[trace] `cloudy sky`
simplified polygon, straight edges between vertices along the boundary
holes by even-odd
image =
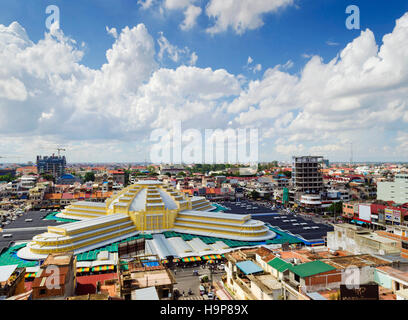
[[[408,1],[364,0],[359,1],[293,0],[60,0],[49,1],[1,0],[0,9],[0,156],[7,156],[9,161],[34,161],[37,154],[51,154],[60,146],[66,147],[68,162],[149,161],[150,133],[156,128],[171,128],[174,120],[181,120],[183,129],[195,128],[200,129],[259,128],[259,157],[260,161],[289,160],[292,155],[316,154],[325,156],[332,161],[349,161],[351,143],[354,161],[408,161]],[[351,4],[359,5],[361,29],[355,30],[346,29],[346,7]],[[50,5],[58,6],[60,16],[59,29],[55,23],[48,29],[46,21],[54,11],[47,14],[45,9]]]

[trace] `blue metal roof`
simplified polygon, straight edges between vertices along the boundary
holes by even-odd
[[[364,222],[357,220],[354,220],[350,221],[361,225],[365,223]]]
[[[253,262],[251,261],[244,261],[240,262],[237,262],[236,265],[245,275],[252,274],[256,273],[263,272],[263,269]]]
[[[63,175],[59,178],[62,179],[75,179],[75,178],[72,174],[68,174],[68,173]]]

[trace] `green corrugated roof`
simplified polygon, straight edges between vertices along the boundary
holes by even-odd
[[[292,265],[281,259],[276,257],[267,263],[272,267],[280,272],[282,272],[288,269]]]
[[[300,277],[302,278],[311,276],[313,275],[335,270],[336,268],[323,262],[319,260],[314,260],[316,261],[309,262],[294,266],[290,266],[289,269]]]

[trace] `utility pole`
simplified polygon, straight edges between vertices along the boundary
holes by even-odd
[[[213,270],[214,264],[210,264],[210,286],[211,284],[210,290],[212,293],[212,289],[214,285],[213,284]]]

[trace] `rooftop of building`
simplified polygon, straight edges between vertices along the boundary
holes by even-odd
[[[275,277],[269,274],[265,274],[267,275],[248,275],[248,279],[252,281],[259,287],[260,287],[263,292],[267,294],[271,294],[274,290],[281,289],[282,285]]]
[[[387,260],[382,259],[369,254],[362,254],[360,255],[341,256],[322,259],[322,261],[338,269],[343,269],[355,266],[355,267],[376,266],[380,266],[389,265],[392,263]]]
[[[324,261],[316,260],[314,261],[313,261],[289,267],[289,270],[296,274],[297,275],[302,278],[309,277],[314,275],[336,270],[336,267],[333,267],[333,266],[323,262]]]
[[[104,294],[100,293],[102,294],[90,294],[76,296],[68,297],[67,296],[66,300],[109,300],[109,296],[108,294]]]
[[[74,256],[72,253],[52,253],[54,254],[49,254],[47,258],[45,260],[43,264],[43,266],[55,265],[60,266],[64,266],[69,265],[73,262]]]
[[[399,270],[391,267],[389,266],[381,266],[376,268],[378,270],[385,273],[394,278],[408,283],[408,272]]]
[[[256,250],[256,254],[258,254],[263,261],[267,262],[275,258],[275,254],[274,256],[273,251],[262,246],[261,246]]]
[[[177,282],[175,279],[166,268],[161,270],[153,270],[136,272],[132,272],[131,275],[132,283],[139,288],[144,288],[152,286],[156,286],[171,285]]]
[[[371,232],[368,234],[360,234],[360,237],[386,245],[392,245],[396,246],[398,242],[398,241],[380,235],[376,233]]]
[[[244,261],[241,261],[236,263],[236,265],[245,275],[249,275],[259,273],[263,273],[264,271],[259,265],[252,261],[248,260]]]
[[[150,286],[152,287],[149,287],[133,290],[131,294],[132,296],[132,300],[160,300],[158,296],[157,291],[155,288],[156,287]]]
[[[0,284],[2,284],[8,282],[12,274],[18,269],[18,265],[9,265],[5,266],[0,266]]]
[[[248,256],[255,255],[257,248],[252,248],[250,249],[242,249],[237,251],[233,251],[225,254],[225,258],[228,260],[230,260],[235,263],[240,261],[244,261],[248,260]]]

